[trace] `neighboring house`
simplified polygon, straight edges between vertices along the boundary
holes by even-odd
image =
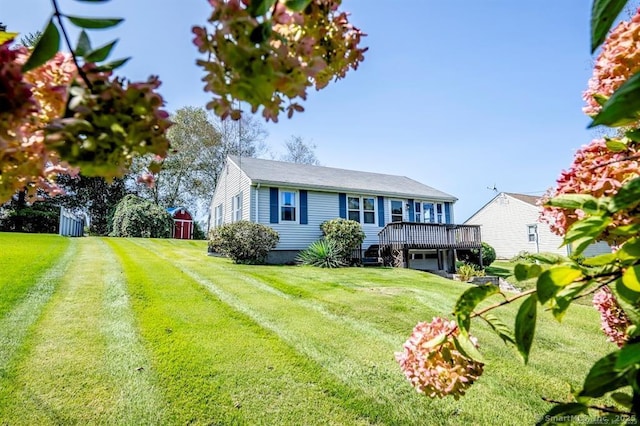
[[[193,239],[194,224],[193,217],[187,209],[183,207],[173,207],[171,208],[167,208],[167,212],[171,215],[173,222],[172,236],[176,239]]]
[[[286,263],[294,260],[298,252],[321,238],[320,223],[335,218],[346,218],[360,222],[366,236],[362,249],[387,250],[383,255],[391,262],[424,269],[442,269],[451,270],[457,241],[464,245],[463,236],[453,234],[466,227],[453,225],[455,197],[406,177],[268,160],[232,156],[227,158],[213,197],[210,214],[210,229],[241,220],[245,220],[268,225],[278,232],[280,239],[278,245],[269,255],[268,263]],[[422,234],[409,233],[408,226],[422,224]],[[479,245],[479,233],[469,243]],[[471,235],[478,227],[472,227],[465,235]]]
[[[571,251],[570,246],[562,246],[563,238],[553,233],[550,229],[549,225],[540,221],[540,208],[538,204],[539,198],[529,195],[501,192],[468,219],[464,224],[481,226],[482,240],[490,245],[495,249],[497,258],[504,259],[509,259],[517,255],[521,252],[535,253],[540,252],[549,252],[567,256]],[[598,243],[588,247],[583,254],[588,257],[601,253],[610,252],[609,246],[605,243]]]

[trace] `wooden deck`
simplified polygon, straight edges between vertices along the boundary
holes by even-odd
[[[447,257],[453,257],[454,250],[461,249],[470,249],[481,248],[481,237],[480,226],[472,225],[438,224],[405,222],[395,222],[386,225],[379,234],[380,254],[386,265],[401,266],[407,264],[409,250],[424,250],[433,249],[437,250],[440,257],[440,250],[447,250]]]

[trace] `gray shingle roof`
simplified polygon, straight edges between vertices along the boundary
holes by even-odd
[[[512,197],[524,202],[532,205],[538,207],[538,202],[540,199],[540,197],[533,196],[529,195],[514,193],[504,193]]]
[[[243,170],[253,183],[270,184],[331,191],[355,192],[379,195],[396,196],[454,201],[458,198],[421,183],[407,177],[318,166],[244,157],[229,156],[231,160]]]

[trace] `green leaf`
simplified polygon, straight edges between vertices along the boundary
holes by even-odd
[[[586,202],[591,201],[597,203],[597,198],[587,194],[563,194],[548,200],[545,204],[549,206],[562,208],[565,209],[578,209],[582,207]]]
[[[569,259],[566,257],[557,254],[551,253],[536,253],[530,255],[530,259],[531,258],[541,263],[546,264],[552,264],[550,265],[557,264],[567,262]]]
[[[604,41],[616,18],[624,7],[628,0],[594,0],[593,2],[591,14],[591,53],[593,54],[596,50]]]
[[[636,265],[626,269],[622,276],[622,282],[624,286],[631,290],[635,292],[640,292],[640,265]]]
[[[610,395],[612,399],[622,406],[629,408],[631,408],[632,404],[632,396],[621,392],[615,392]]]
[[[109,62],[96,67],[89,70],[89,73],[96,72],[98,72],[111,71],[120,67],[127,63],[131,58],[132,57],[128,57]]]
[[[107,58],[118,41],[119,40],[115,40],[94,50],[86,54],[84,58],[86,62],[99,62],[103,61]]]
[[[505,324],[494,315],[490,313],[486,313],[483,317],[494,331],[506,344],[510,343],[515,345],[515,340],[511,331]]]
[[[617,253],[605,253],[596,256],[585,259],[582,263],[587,266],[602,266],[610,264],[614,262],[618,259]]]
[[[568,229],[564,239],[564,244],[566,245],[572,243],[573,251],[573,255],[578,256],[591,244],[595,241],[598,236],[603,232],[612,221],[611,217],[605,216],[590,216],[576,222]]]
[[[616,363],[620,351],[616,351],[598,360],[592,367],[584,381],[582,390],[580,391],[579,396],[586,396],[594,398],[602,397],[606,394],[629,384],[626,377],[627,369],[622,369],[616,368]]]
[[[311,2],[311,0],[288,0],[284,3],[287,8],[296,12],[302,12]]]
[[[600,125],[605,125],[611,127],[618,127],[636,123],[640,114],[640,73],[636,73],[624,82],[618,89],[609,99],[598,114],[588,126],[590,128]]]
[[[273,6],[276,0],[252,0],[247,7],[248,12],[255,18],[260,16],[264,16]]]
[[[515,336],[516,346],[523,358],[525,364],[527,363],[535,331],[537,311],[537,298],[535,294],[531,294],[521,305],[516,316],[515,325]]]
[[[113,27],[118,25],[124,20],[121,18],[89,18],[73,16],[66,15],[67,18],[75,25],[81,28],[90,29],[103,29]]]
[[[536,288],[537,296],[541,304],[545,304],[549,300],[555,296],[561,289],[567,286],[583,276],[581,271],[570,266],[555,266],[543,272],[538,278]]]
[[[537,264],[517,264],[514,268],[514,275],[517,281],[522,281],[539,276],[542,271],[542,267]]]
[[[23,66],[21,71],[25,72],[40,66],[49,60],[58,52],[60,45],[60,34],[53,21],[53,17],[52,17],[37,43],[33,51]]]
[[[640,129],[633,129],[635,130],[630,130],[626,132],[625,131],[625,136],[633,141],[638,142],[640,142]]]
[[[553,300],[552,307],[551,306],[552,313],[556,319],[556,320],[561,321],[563,317],[570,305],[573,301],[574,297],[584,290],[590,283],[578,283],[570,284],[559,292]]]
[[[628,145],[623,141],[617,139],[613,139],[605,138],[606,142],[605,142],[608,149],[613,152],[620,152],[625,151],[628,149]]]
[[[461,354],[467,358],[484,364],[485,362],[481,354],[475,346],[471,341],[467,335],[461,334],[458,336],[453,338],[453,341],[456,348]]]
[[[616,297],[620,299],[632,306],[637,306],[640,302],[640,293],[632,290],[622,283],[622,279],[617,279],[612,287],[615,292]]]
[[[632,236],[640,234],[640,224],[633,224],[631,225],[624,225],[613,228],[609,232],[614,235],[626,237]]]
[[[605,104],[608,99],[608,96],[607,96],[597,93],[592,95],[593,99],[601,106]]]
[[[611,199],[609,210],[614,213],[624,209],[631,209],[640,204],[640,176],[625,183]]]
[[[586,415],[588,414],[588,408],[586,405],[576,402],[569,402],[571,403],[558,404],[544,414],[536,424],[538,426],[552,424],[554,425],[560,423],[557,419],[566,418],[571,418],[571,416],[577,416],[581,414]]]
[[[628,260],[635,260],[640,258],[640,238],[634,237],[626,241],[615,254],[617,258],[623,261]]]
[[[80,33],[76,47],[75,52],[76,56],[82,57],[86,54],[92,50],[91,44],[87,33],[83,29]]]
[[[500,291],[499,287],[491,284],[486,285],[474,286],[466,290],[458,299],[454,308],[454,315],[456,316],[458,324],[463,334],[468,333],[470,326],[470,316],[477,305],[486,298],[497,293]]]
[[[20,33],[14,32],[10,32],[0,31],[0,44],[2,44],[10,40],[11,40],[15,39],[18,35]]]
[[[439,346],[446,341],[447,337],[447,333],[441,333],[435,337],[425,343],[420,347],[422,347],[426,349],[433,348]]]
[[[615,369],[624,369],[632,366],[636,364],[640,363],[640,343],[634,343],[630,344],[627,344],[620,349],[615,365]]]

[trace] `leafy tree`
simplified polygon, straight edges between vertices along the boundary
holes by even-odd
[[[293,135],[285,143],[286,153],[281,156],[281,160],[286,162],[315,165],[321,165],[315,154],[314,150],[317,146],[310,143],[306,143],[302,137]]]
[[[31,202],[27,200],[26,191],[18,191],[9,202],[0,207],[0,231],[7,232],[51,233],[56,233],[58,230],[60,215],[60,207],[58,201],[41,193],[43,199]]]
[[[203,108],[187,107],[178,110],[172,117],[174,124],[168,131],[168,136],[172,149],[165,159],[160,162],[159,171],[153,175],[154,185],[150,187],[145,185],[135,185],[137,194],[163,207],[187,206],[194,212],[195,216],[207,210],[214,192],[217,182],[227,155],[241,155],[245,157],[254,157],[264,152],[264,141],[266,134],[263,125],[248,115],[238,121],[211,119]],[[141,161],[134,161],[133,175],[150,171],[143,165],[149,162],[146,158]]]
[[[129,194],[122,199],[117,205],[113,218],[113,230],[109,235],[119,237],[170,238],[173,222],[172,218],[166,210],[148,201],[131,194]]]
[[[117,205],[128,193],[125,184],[125,180],[121,178],[114,178],[112,182],[108,182],[103,178],[99,177],[73,176],[63,174],[58,177],[59,184],[65,192],[63,195],[56,197],[59,203],[68,209],[78,212],[86,212],[89,218],[89,233],[96,235],[108,235],[111,231],[111,222]]]

